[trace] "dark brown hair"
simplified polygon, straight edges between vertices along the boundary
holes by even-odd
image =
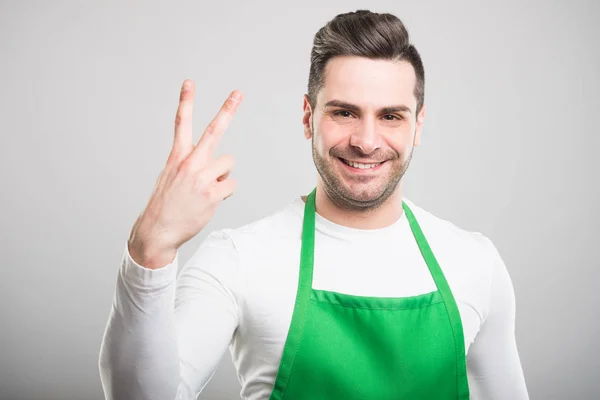
[[[314,38],[311,54],[311,61],[308,84],[308,96],[311,107],[315,107],[317,94],[323,85],[325,67],[331,58],[337,56],[358,56],[373,59],[383,59],[393,61],[407,61],[413,66],[416,76],[414,94],[417,100],[417,115],[424,102],[424,70],[421,58],[417,50],[409,41],[409,34],[401,20],[397,17],[388,13],[380,14],[365,10],[357,11],[337,15],[317,32]]]

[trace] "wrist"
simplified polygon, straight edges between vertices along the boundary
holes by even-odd
[[[129,252],[132,259],[138,264],[146,268],[151,269],[161,268],[174,261],[178,248],[169,245],[152,234],[148,234],[148,231],[144,229],[141,223],[136,223],[131,233],[127,243]]]
[[[173,262],[177,253],[177,249],[163,247],[159,245],[145,242],[128,240],[128,250],[131,257],[137,264],[145,268],[152,269],[159,269]]]

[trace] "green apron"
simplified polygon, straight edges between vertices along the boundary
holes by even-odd
[[[402,205],[412,231],[437,287],[437,291],[412,297],[392,298],[365,297],[312,289],[315,227],[315,189],[307,198],[304,214],[299,282],[291,323],[273,390],[270,399],[351,400],[397,400],[401,399],[422,400],[469,400],[463,329],[459,312],[449,286],[413,214],[403,200]]]

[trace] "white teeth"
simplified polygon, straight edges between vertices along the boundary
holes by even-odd
[[[365,164],[352,162],[347,160],[343,159],[344,163],[353,167],[361,169],[368,169],[373,168],[377,166],[382,163],[369,164]]]

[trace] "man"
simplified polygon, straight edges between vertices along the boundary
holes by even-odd
[[[238,229],[226,229],[211,233],[176,278],[179,248],[204,228],[222,200],[234,193],[234,182],[229,176],[234,161],[229,157],[212,158],[213,150],[241,101],[241,92],[233,91],[196,146],[192,143],[191,121],[194,90],[192,81],[184,81],[176,119],[173,149],[147,206],[133,227],[119,272],[114,303],[100,351],[100,372],[106,397],[113,399],[194,399],[210,379],[228,345],[241,383],[242,399],[528,399],[514,336],[515,311],[513,287],[505,266],[493,243],[482,234],[466,231],[423,210],[402,195],[402,179],[420,137],[425,114],[423,64],[401,21],[393,15],[359,11],[336,16],[315,35],[307,94],[304,99],[303,134],[310,140],[318,178],[315,190],[307,196],[298,197],[272,215]]]

